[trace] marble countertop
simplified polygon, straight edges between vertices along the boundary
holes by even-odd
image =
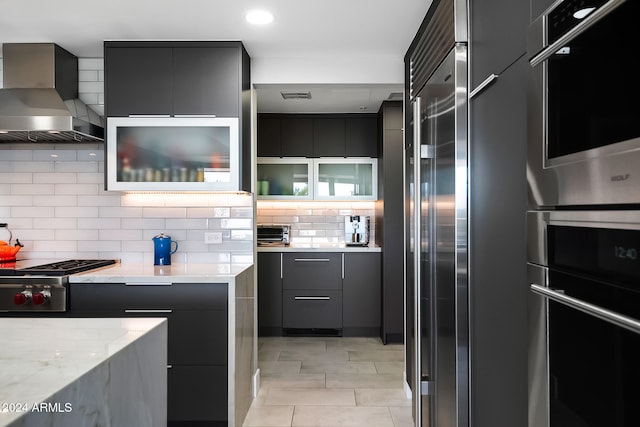
[[[343,243],[292,243],[288,246],[257,246],[257,252],[381,252],[381,248],[372,243],[366,246],[348,246]]]
[[[76,274],[69,277],[69,283],[150,283],[211,283],[230,282],[247,269],[253,264],[207,263],[173,263],[168,266],[157,266],[139,263],[115,263],[117,264],[98,269]]]
[[[164,322],[165,318],[121,318],[99,319],[73,318],[0,318],[0,425],[6,425],[17,419],[27,412],[31,413],[34,406],[44,402],[63,388],[68,386],[115,354]],[[57,402],[61,411],[72,410],[74,402]]]

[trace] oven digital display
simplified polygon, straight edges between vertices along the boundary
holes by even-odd
[[[640,278],[640,231],[632,230],[558,226],[548,226],[549,262],[550,267],[586,273],[593,276],[618,283],[636,286],[640,289],[637,283]]]

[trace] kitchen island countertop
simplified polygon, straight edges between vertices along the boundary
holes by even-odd
[[[149,422],[137,425],[153,425],[166,420],[166,354],[167,320],[157,318],[116,318],[106,319],[68,318],[1,318],[0,326],[0,426],[27,425],[103,425],[107,420],[138,424],[141,415]],[[140,402],[137,409],[128,404],[122,405],[127,400]],[[155,390],[149,395],[146,390]]]

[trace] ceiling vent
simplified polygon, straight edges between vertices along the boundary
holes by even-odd
[[[311,94],[309,91],[303,92],[295,91],[297,92],[281,92],[282,97],[286,100],[293,99],[312,99]]]
[[[401,92],[391,92],[388,97],[387,100],[403,100],[404,98],[404,94]]]

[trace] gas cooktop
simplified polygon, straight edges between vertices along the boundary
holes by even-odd
[[[58,261],[39,265],[33,265],[28,267],[20,268],[20,262],[11,264],[0,264],[0,276],[17,276],[32,275],[55,276],[64,276],[94,269],[114,264],[117,262],[112,259],[108,260],[102,259],[75,259],[71,260]]]

